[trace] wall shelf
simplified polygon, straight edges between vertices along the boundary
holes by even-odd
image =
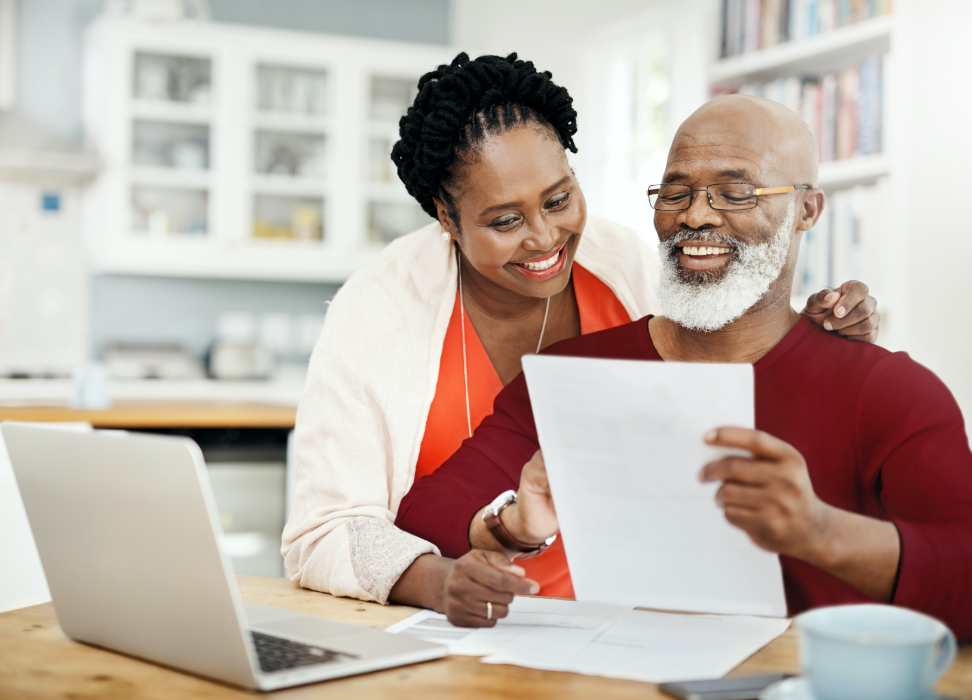
[[[131,104],[131,114],[133,119],[181,124],[195,124],[202,125],[209,124],[212,119],[213,113],[212,107],[207,105],[188,105],[179,103],[161,102],[154,102],[135,100]]]
[[[893,16],[881,16],[800,40],[783,43],[767,49],[748,53],[715,62],[710,69],[710,81],[714,83],[735,84],[771,79],[783,75],[798,75],[805,72],[817,72],[834,69],[868,56],[885,53],[889,50],[893,23]]]
[[[891,162],[887,155],[882,155],[858,157],[850,159],[833,161],[822,163],[819,170],[819,186],[825,190],[831,190],[842,189],[858,185],[871,185],[875,183],[881,178],[890,174],[891,170]]]

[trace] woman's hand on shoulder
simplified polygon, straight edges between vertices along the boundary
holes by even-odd
[[[876,344],[879,332],[880,316],[877,310],[877,300],[869,294],[869,288],[864,283],[852,280],[844,283],[834,290],[824,289],[810,296],[802,313],[827,330],[834,332],[849,339]]]
[[[444,580],[440,613],[444,613],[452,624],[465,627],[493,627],[501,619],[508,615],[508,608],[515,595],[535,595],[539,590],[539,584],[525,577],[525,570],[516,565],[500,552],[481,550],[473,550],[452,563],[451,569]]]

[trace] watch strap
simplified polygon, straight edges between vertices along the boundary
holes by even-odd
[[[514,558],[523,559],[535,557],[547,549],[556,539],[556,535],[538,544],[524,543],[513,536],[502,522],[500,515],[514,500],[495,509],[487,508],[483,518],[487,528],[504,548],[520,553]]]

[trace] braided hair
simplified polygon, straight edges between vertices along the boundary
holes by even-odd
[[[391,157],[407,190],[430,216],[438,218],[433,196],[438,196],[446,202],[451,217],[458,223],[458,214],[453,198],[445,187],[454,182],[458,165],[468,162],[475,150],[490,136],[521,125],[531,124],[551,129],[565,149],[578,152],[572,137],[577,132],[576,112],[566,89],[552,82],[550,71],[538,72],[531,61],[518,60],[516,52],[504,57],[488,55],[472,60],[463,51],[448,65],[444,64],[420,78],[416,100],[399,122],[400,139],[394,146]]]

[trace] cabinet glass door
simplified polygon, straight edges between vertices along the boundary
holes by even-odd
[[[330,117],[329,76],[325,69],[257,64],[255,71],[255,92],[252,144],[251,195],[252,201],[252,238],[263,240],[304,241],[321,242],[326,238],[326,182],[328,174]]]
[[[370,78],[368,108],[368,139],[366,149],[366,210],[367,240],[369,244],[384,245],[429,223],[429,217],[406,191],[398,177],[390,157],[393,145],[398,138],[398,122],[412,104],[417,93],[418,78],[409,78],[374,75]]]
[[[140,235],[206,235],[210,230],[210,171],[212,163],[210,136],[212,127],[211,106],[213,101],[212,62],[210,58],[138,52],[133,56],[132,111],[130,157],[131,179],[131,230]]]

